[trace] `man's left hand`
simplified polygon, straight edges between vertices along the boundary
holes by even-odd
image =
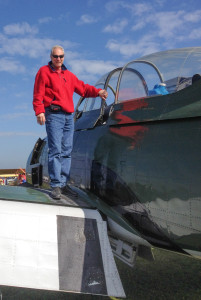
[[[107,100],[106,99],[108,96],[108,92],[105,90],[100,90],[98,94],[99,94],[99,95],[103,100]]]

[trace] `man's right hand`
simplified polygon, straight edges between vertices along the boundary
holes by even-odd
[[[37,123],[41,125],[44,125],[46,120],[45,118],[45,114],[43,113],[41,113],[37,115]]]

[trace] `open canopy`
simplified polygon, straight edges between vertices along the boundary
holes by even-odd
[[[172,93],[182,89],[192,84],[192,79],[193,75],[201,73],[201,47],[189,47],[191,48],[186,48],[163,51],[148,55],[132,61],[126,64],[123,68],[119,68],[108,73],[101,77],[96,86],[107,88],[108,92],[114,95],[116,102],[121,101],[142,97],[145,97],[153,95],[153,90],[156,85],[163,83],[166,87],[167,93]]]

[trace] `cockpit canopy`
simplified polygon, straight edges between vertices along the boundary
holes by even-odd
[[[108,92],[107,105],[133,99],[148,97],[159,94],[162,95],[174,93],[192,84],[192,78],[194,74],[201,74],[201,47],[192,47],[190,48],[186,48],[170,50],[156,53],[145,56],[130,62],[123,67],[115,69],[101,77],[95,85],[98,88],[102,88],[107,89]],[[101,107],[101,99],[89,98],[81,104],[81,100],[79,103],[79,110],[86,111],[94,110]]]

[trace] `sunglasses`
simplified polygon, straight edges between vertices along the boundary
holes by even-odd
[[[62,55],[51,55],[55,58],[61,58],[59,59],[64,58],[64,54]]]

